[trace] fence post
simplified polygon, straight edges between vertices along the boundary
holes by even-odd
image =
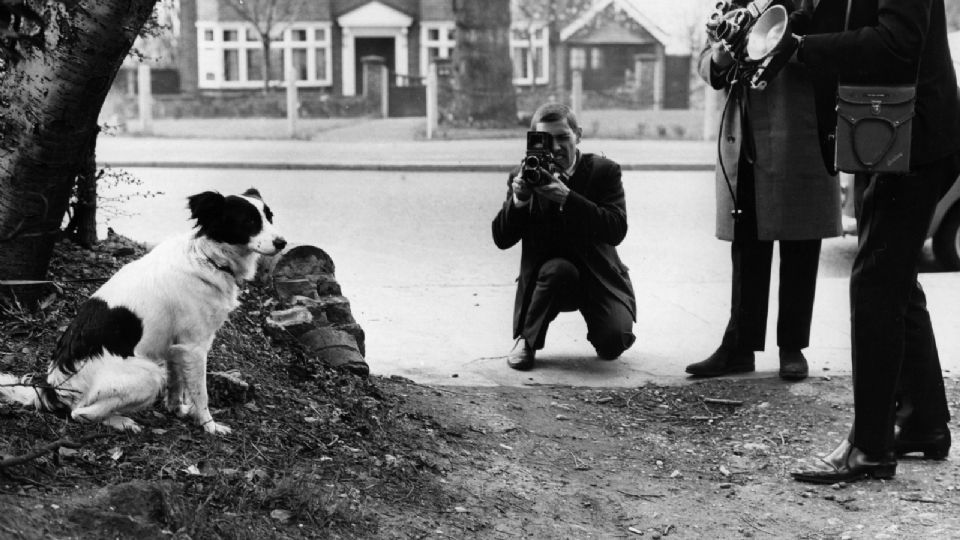
[[[292,65],[287,67],[286,104],[286,111],[288,131],[289,138],[296,138],[297,134],[297,125],[299,113],[298,106],[296,80],[296,71]]]
[[[436,62],[430,62],[428,69],[426,83],[426,138],[431,139],[438,126],[438,71]]]
[[[381,114],[383,118],[389,118],[389,100],[390,78],[389,70],[385,63],[380,66],[381,77],[380,75],[381,89]]]
[[[151,73],[149,65],[141,62],[138,66],[137,74],[138,78],[138,103],[141,128],[141,133],[145,135],[153,135],[152,97],[151,80]]]
[[[573,68],[571,76],[571,84],[572,88],[571,93],[571,107],[574,113],[578,118],[582,118],[583,92],[582,70]]]

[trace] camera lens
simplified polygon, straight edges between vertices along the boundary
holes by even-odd
[[[536,156],[530,156],[526,157],[524,161],[524,166],[527,168],[535,169],[540,167],[540,159]]]

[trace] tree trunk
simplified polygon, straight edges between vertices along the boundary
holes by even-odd
[[[50,258],[68,204],[72,186],[98,129],[97,118],[109,89],[125,57],[157,0],[82,0],[70,2],[44,2],[41,13],[45,24],[40,45],[22,42],[18,46],[22,60],[0,59],[0,220],[0,280],[39,280],[46,276]],[[20,298],[29,303],[34,299]]]
[[[271,64],[270,55],[270,42],[269,33],[263,33],[261,39],[263,58],[262,68],[263,74],[263,91],[264,95],[269,94],[270,84],[270,76],[271,72],[270,68]]]
[[[72,240],[82,247],[89,249],[97,242],[97,224],[96,220],[97,200],[97,183],[99,176],[96,164],[96,143],[97,139],[94,135],[91,139],[90,145],[77,177],[76,191],[76,201],[73,206],[72,218],[66,229]]]
[[[513,126],[517,124],[516,101],[509,47],[510,25],[510,0],[490,0],[483,2],[472,0],[454,0],[454,9],[456,21],[456,45],[452,60],[455,76],[455,94],[452,113],[455,122],[494,127]]]

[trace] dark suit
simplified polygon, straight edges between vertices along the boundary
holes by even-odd
[[[621,261],[615,248],[625,237],[627,230],[626,206],[620,168],[615,162],[592,154],[581,154],[573,175],[565,182],[571,190],[562,209],[555,203],[533,196],[527,205],[518,208],[514,203],[512,191],[509,187],[506,200],[492,223],[493,240],[499,249],[507,249],[522,241],[521,263],[513,319],[514,338],[523,337],[533,349],[543,348],[547,327],[559,311],[580,310],[588,324],[588,338],[602,357],[616,357],[633,343],[632,325],[636,311],[635,297],[626,266]]]
[[[807,34],[797,57],[817,76],[818,116],[828,162],[832,162],[832,140],[827,139],[837,119],[832,111],[837,82],[855,84],[917,84],[916,116],[913,127],[911,173],[905,174],[858,175],[856,182],[865,187],[858,224],[859,244],[850,283],[855,413],[851,444],[870,455],[883,456],[892,450],[895,418],[898,407],[904,414],[899,422],[919,431],[944,428],[949,417],[937,350],[923,291],[917,281],[918,260],[936,203],[960,172],[957,154],[960,149],[960,108],[955,75],[948,48],[943,0],[852,0],[848,31],[843,31],[847,3],[839,0],[822,0],[808,19],[798,19],[794,30]]]

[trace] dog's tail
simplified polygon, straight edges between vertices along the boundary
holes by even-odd
[[[28,375],[21,377],[5,373],[0,373],[0,400],[21,405],[27,407],[33,407],[40,411],[54,413],[58,415],[69,413],[69,409],[58,397],[55,391],[47,385],[36,383],[34,376]]]

